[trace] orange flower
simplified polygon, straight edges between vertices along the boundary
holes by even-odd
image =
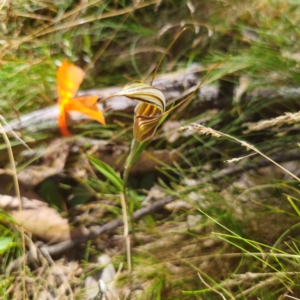
[[[60,66],[57,71],[57,83],[58,97],[59,111],[58,122],[61,133],[65,136],[71,136],[71,134],[67,127],[67,121],[66,121],[69,111],[74,111],[79,112],[86,115],[92,119],[96,120],[105,126],[105,120],[102,112],[98,110],[97,104],[98,96],[89,96],[75,97],[81,83],[82,83],[85,73],[82,69],[64,60]]]

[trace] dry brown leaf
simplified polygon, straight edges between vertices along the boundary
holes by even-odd
[[[8,174],[9,172],[5,170],[1,175],[0,173],[0,195],[6,194],[4,195],[16,196],[15,189],[13,183],[13,178],[11,174]],[[28,185],[24,184],[21,182],[19,182],[19,186],[20,194],[25,197],[31,199],[35,199],[42,200],[36,192]]]
[[[116,272],[114,267],[112,263],[110,263],[111,260],[109,256],[104,254],[97,258],[97,267],[98,271],[94,272],[90,275],[86,277],[85,283],[86,295],[86,299],[94,299],[100,293],[100,289],[103,288],[102,293],[107,294],[106,298],[118,300],[119,299],[115,291],[115,284],[114,280],[116,276]]]
[[[18,211],[19,203],[18,198],[5,195],[0,195],[0,206],[8,212],[15,220],[19,225],[23,226],[23,228],[31,233],[35,236],[50,244],[60,242],[74,238],[76,238],[87,235],[89,232],[86,228],[82,227],[76,228],[71,228],[67,219],[62,218],[58,212],[47,204],[41,201],[33,199],[29,199],[24,197],[21,198],[22,204],[22,211]]]
[[[161,149],[163,150],[156,150],[152,152],[144,151],[143,152],[138,160],[132,167],[131,172],[141,173],[145,173],[156,170],[156,168],[161,166],[164,165],[173,165],[173,162],[178,162],[181,160],[180,156],[175,152],[177,151],[170,151],[166,149]]]
[[[66,143],[64,138],[59,138],[50,142],[46,149],[45,148],[45,153],[42,158],[42,164],[37,166],[35,165],[29,166],[22,170],[18,172],[18,178],[20,182],[32,187],[36,186],[38,184],[44,180],[48,177],[52,176],[59,173],[63,170],[70,148],[70,143]]]

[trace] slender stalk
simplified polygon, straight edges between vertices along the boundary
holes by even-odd
[[[128,209],[128,205],[129,201],[127,195],[127,188],[128,178],[130,171],[131,167],[133,164],[135,160],[135,156],[137,151],[140,144],[140,143],[133,139],[132,142],[130,152],[126,160],[125,167],[124,165],[123,182],[123,193],[120,198],[121,200],[122,211],[123,215],[124,227],[124,236],[126,247],[127,259],[128,269],[130,273],[132,269],[131,257],[130,244],[129,228],[128,215],[127,211]],[[132,224],[132,211],[129,211],[130,219]]]
[[[135,158],[138,149],[140,145],[140,142],[136,141],[138,140],[133,139],[132,142],[130,152],[126,160],[124,168],[124,175],[123,180],[124,184],[124,188],[126,188],[128,179],[128,174],[129,176],[130,169],[136,160],[136,156]]]
[[[0,131],[2,135],[7,146],[8,154],[11,167],[12,171],[13,181],[16,195],[19,201],[19,211],[22,211],[22,205],[20,192],[18,179],[17,174],[17,172],[15,164],[14,157],[10,142],[6,133],[4,130],[2,125],[0,123]],[[23,299],[26,299],[26,286],[25,281],[26,259],[26,255],[24,230],[22,226],[19,226],[20,234],[21,232],[22,248],[23,255],[22,262],[22,272],[23,270],[22,279],[22,295]]]
[[[126,192],[125,194],[124,190],[122,194],[120,194],[120,198],[121,202],[123,219],[124,227],[124,237],[126,248],[127,262],[128,266],[128,270],[130,273],[132,269],[131,258],[130,244],[129,227],[127,210],[127,206],[125,198],[126,198]]]

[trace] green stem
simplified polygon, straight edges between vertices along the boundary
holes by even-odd
[[[130,273],[132,268],[131,266],[131,262],[130,241],[129,232],[128,215],[127,215],[129,200],[128,202],[127,191],[127,187],[128,179],[131,167],[133,164],[135,160],[135,155],[137,151],[140,144],[140,143],[133,139],[129,155],[126,160],[125,167],[124,165],[123,184],[123,193],[121,196],[121,202],[123,214],[124,226],[124,235],[126,247],[128,269]],[[133,229],[132,213],[131,209],[129,212],[130,220]]]
[[[128,204],[130,204],[127,193],[127,186],[129,174],[132,166],[135,162],[137,159],[138,151],[140,144],[140,142],[139,142],[134,139],[132,141],[130,152],[128,157],[127,157],[124,169],[123,184],[123,191],[127,205],[129,205],[129,208],[133,207],[132,206]],[[133,224],[132,219],[133,209],[129,209],[129,213],[132,227],[133,230]]]
[[[123,218],[124,228],[124,236],[126,248],[127,261],[128,269],[128,270],[130,273],[132,268],[131,263],[131,259],[130,244],[129,227],[128,222],[127,207],[124,193],[120,194],[120,197],[122,209]]]
[[[124,165],[123,184],[123,192],[125,200],[127,204],[130,208],[127,192],[127,187],[129,174],[132,166],[136,160],[137,159],[136,156],[138,149],[140,145],[140,142],[139,142],[134,139],[133,138],[131,145],[130,153],[129,154],[126,160],[125,167]],[[129,213],[132,226],[132,210],[130,209]]]
[[[126,192],[127,188],[128,178],[130,171],[131,168],[136,159],[136,157],[135,156],[140,144],[140,142],[139,142],[134,139],[133,138],[131,145],[130,153],[129,154],[126,160],[126,162],[124,167],[123,182],[123,191],[125,196],[126,202],[127,200],[127,194]]]

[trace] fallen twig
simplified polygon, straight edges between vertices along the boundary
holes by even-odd
[[[22,115],[20,118],[10,122],[3,127],[5,132],[24,130],[31,132],[38,132],[42,131],[49,132],[56,132],[58,127],[57,119],[59,112],[58,104],[45,108]],[[182,90],[196,85],[198,81],[197,76],[192,70],[188,69],[182,72],[170,74],[155,80],[154,86],[160,89],[164,92],[166,99],[172,99],[181,96]],[[117,111],[133,111],[136,104],[136,101],[119,96],[109,100],[104,103],[98,103],[99,108],[100,110]],[[102,99],[107,97],[119,91],[120,87],[115,86],[101,89],[94,89],[86,91],[79,91],[77,96],[90,95],[95,95]],[[86,116],[76,112],[70,112],[69,116],[70,118],[69,123],[75,124],[87,119]]]
[[[95,238],[104,233],[112,230],[118,227],[123,225],[123,219],[118,219],[109,222],[102,226],[95,226],[88,235],[77,239],[68,240],[54,245],[48,246],[41,246],[41,252],[45,252],[52,256],[59,254],[66,251],[71,248],[79,244]],[[175,200],[177,198],[173,196],[169,196],[157,201],[148,207],[142,208],[136,211],[133,215],[133,220],[136,221],[140,219],[144,216],[148,214],[152,213],[160,209],[165,205]]]

